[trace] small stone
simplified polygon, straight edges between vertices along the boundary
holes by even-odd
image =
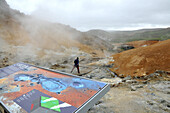
[[[106,77],[102,76],[100,77],[98,78],[101,79],[105,78]]]
[[[153,72],[152,74],[148,75],[148,78],[153,77],[154,77],[154,76]]]
[[[126,80],[127,83],[138,83],[138,81],[134,80]]]
[[[117,74],[115,72],[111,72],[111,76],[116,77],[117,77]]]
[[[166,101],[165,100],[161,100],[160,103],[165,103]]]
[[[154,73],[154,74],[156,77],[161,75],[158,73]]]
[[[136,76],[136,79],[140,79],[141,77],[140,76]]]
[[[103,103],[103,101],[99,101],[94,105],[99,105],[99,104]]]
[[[144,80],[144,76],[141,76],[140,79]]]
[[[154,103],[150,101],[148,101],[149,106],[150,105],[154,105]]]
[[[150,77],[147,75],[145,77],[144,75],[144,80],[146,80]]]
[[[136,91],[137,90],[136,87],[132,86],[131,87],[131,91]]]
[[[149,105],[153,105],[153,103],[149,103]]]
[[[147,84],[149,82],[147,81],[143,81],[143,84]]]
[[[162,74],[166,72],[161,70],[156,70],[155,74],[156,73]]]
[[[92,79],[93,76],[92,75],[88,75],[85,77]]]
[[[124,78],[124,75],[122,74],[117,75],[121,78]]]
[[[122,80],[122,82],[126,82],[126,80]]]
[[[101,79],[102,82],[106,82],[110,83],[110,84],[111,87],[118,86],[122,81],[123,80],[117,77],[115,78],[109,79],[105,78]]]
[[[136,85],[138,86],[134,86],[137,88],[143,88],[143,85]]]
[[[126,77],[122,80],[130,80],[131,78],[130,74],[129,76]]]

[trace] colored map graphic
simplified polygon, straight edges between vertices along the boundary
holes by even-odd
[[[43,107],[51,109],[56,111],[61,112],[60,108],[52,108],[59,105],[59,101],[55,98],[53,98],[45,97],[41,96],[41,107]]]
[[[15,99],[14,98],[14,102],[15,102],[19,105],[29,113],[33,113],[32,112],[37,110],[38,109],[43,109],[39,107],[49,108],[47,109],[45,110],[49,111],[51,110],[47,110],[49,109],[60,112],[67,113],[75,111],[77,108],[61,101],[53,97],[51,97],[35,89],[31,91]],[[67,107],[67,110],[63,108]]]
[[[29,71],[29,67],[31,67],[27,64],[21,63],[17,63],[19,64],[16,64],[6,67],[2,69],[0,69],[0,78],[2,78],[14,73],[20,71],[24,70],[25,71]]]
[[[59,100],[55,98],[52,97],[52,98],[41,96],[41,107],[43,107],[51,109],[56,111],[61,112],[61,109],[59,108],[71,107],[71,105],[66,103],[59,104]]]
[[[95,81],[90,80],[86,79],[59,73],[44,69],[40,68],[27,64],[22,63],[18,63],[11,66],[5,67],[7,68],[0,69],[0,101],[7,105],[15,105],[15,107],[12,107],[11,106],[11,111],[15,111],[15,108],[18,110],[19,109],[24,113],[58,113],[72,113],[75,111],[85,103],[98,92],[107,85],[106,83]]]
[[[34,110],[38,108],[39,106],[40,108],[40,100],[41,96],[51,97],[35,89],[31,91],[26,93],[26,94],[23,95],[15,99],[14,98],[14,102],[15,102],[19,105],[29,113]]]

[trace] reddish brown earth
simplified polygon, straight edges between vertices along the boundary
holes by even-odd
[[[138,48],[143,46],[147,46],[160,42],[156,40],[145,41],[147,40],[142,40],[140,41],[134,41],[126,43],[126,44],[134,46],[136,48]]]
[[[124,52],[113,55],[114,62],[114,66],[111,70],[117,73],[118,74],[123,74],[126,76],[130,75],[133,76],[141,76],[155,72],[157,70],[159,70],[170,71],[170,39],[168,40],[162,41],[149,46],[136,48],[131,50],[125,51]]]

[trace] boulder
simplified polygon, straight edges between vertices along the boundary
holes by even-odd
[[[110,84],[112,86],[110,87],[118,86],[122,81],[122,79],[117,77],[111,79],[105,78],[101,79],[102,82],[106,82]]]
[[[146,84],[148,83],[148,81],[144,81],[141,83]]]
[[[135,85],[135,88],[143,88],[143,85]]]
[[[130,80],[131,78],[130,74],[129,76],[128,76],[122,79],[124,80],[121,81],[126,82],[126,80]]]
[[[126,80],[126,83],[138,83],[138,81],[134,80]]]
[[[123,46],[122,44],[120,48],[124,50],[134,49],[134,46],[125,44],[123,44]]]

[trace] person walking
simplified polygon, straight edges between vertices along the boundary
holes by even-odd
[[[79,58],[77,57],[74,61],[74,66],[71,72],[71,74],[76,66],[78,73],[80,73],[79,68]]]

